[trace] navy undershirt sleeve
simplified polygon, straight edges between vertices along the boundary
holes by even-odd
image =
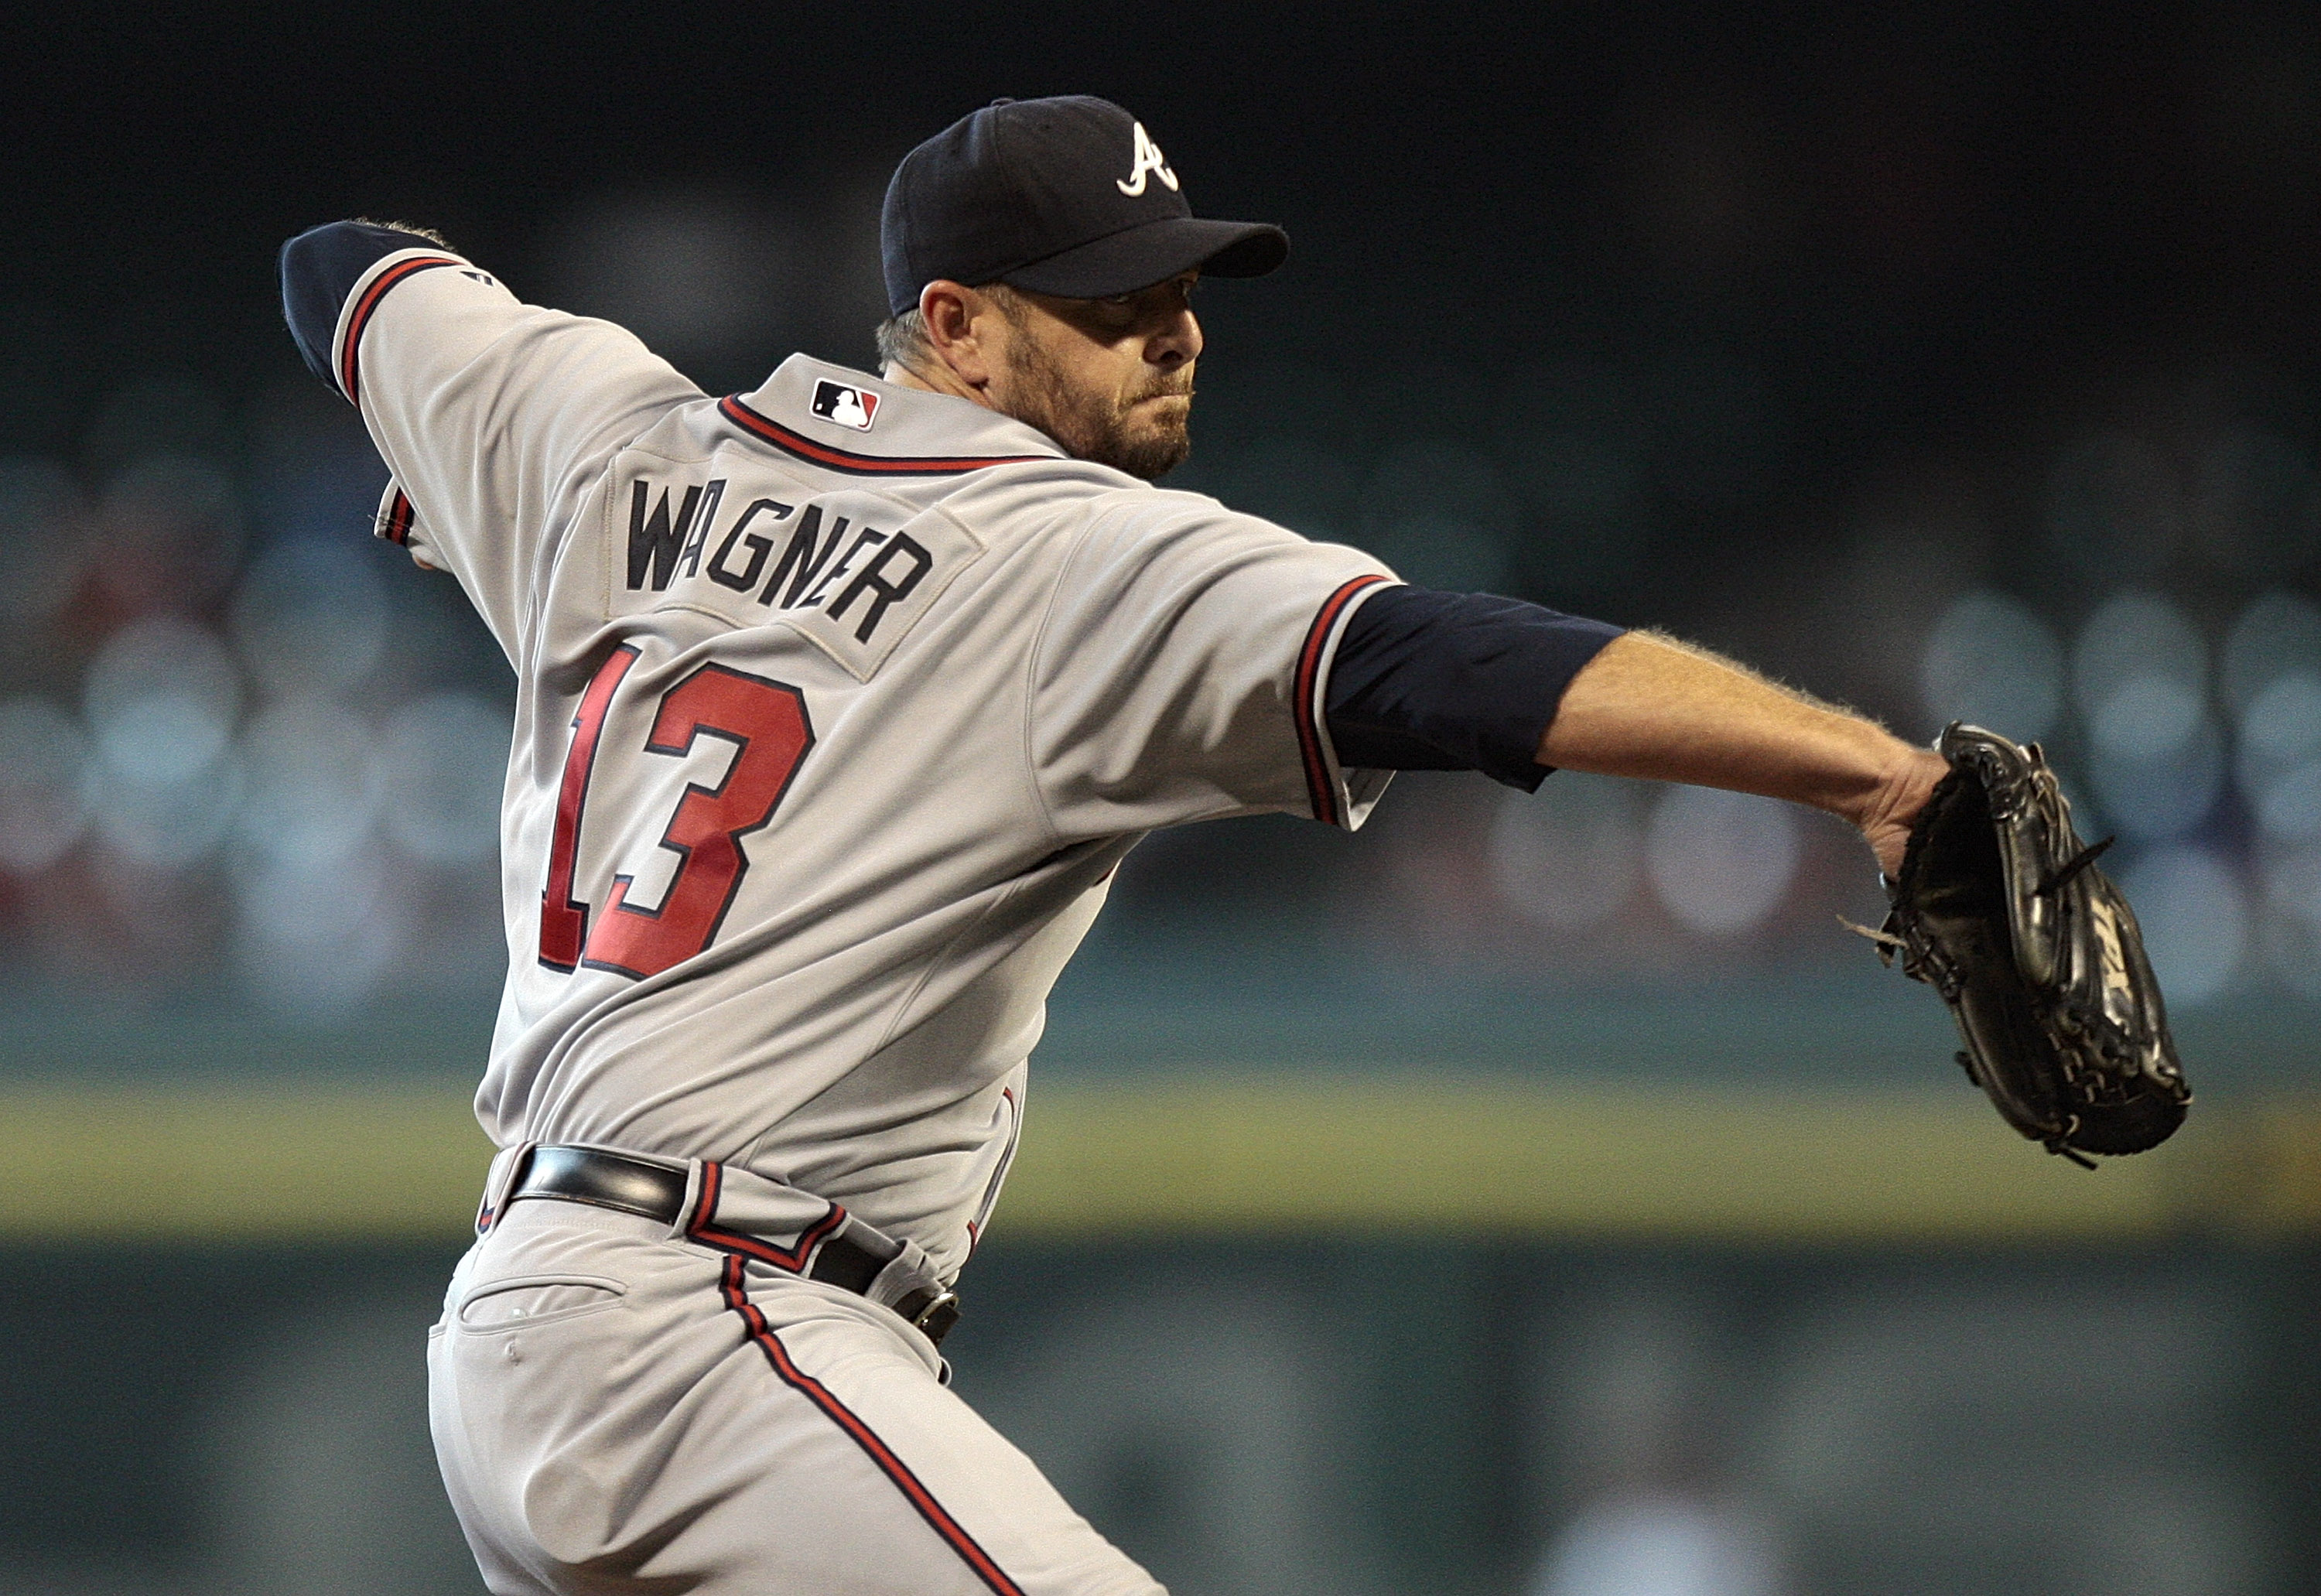
[[[341,310],[357,281],[379,260],[397,251],[430,244],[432,241],[412,233],[369,223],[343,221],[313,228],[286,242],[279,253],[279,274],[286,319],[307,367],[336,391],[337,384],[332,369],[332,343]]]
[[[1536,750],[1572,677],[1625,629],[1510,598],[1400,586],[1382,590],[1363,603],[1349,622],[1333,657],[1325,702],[1326,724],[1342,767],[1391,770],[1473,770],[1526,791],[1535,791],[1551,769],[1535,762]]]

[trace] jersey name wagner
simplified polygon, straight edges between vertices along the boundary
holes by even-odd
[[[939,508],[915,509],[881,495],[855,490],[816,494],[763,471],[681,474],[658,461],[632,473],[616,472],[607,501],[608,572],[616,579],[608,613],[626,616],[675,606],[704,612],[740,627],[787,623],[860,680],[867,681],[952,581],[985,552],[971,531]]]

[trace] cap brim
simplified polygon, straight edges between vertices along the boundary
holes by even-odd
[[[1118,232],[1005,273],[1000,280],[1016,287],[1069,297],[1097,298],[1130,293],[1197,268],[1210,275],[1242,278],[1266,275],[1282,264],[1289,249],[1287,234],[1275,225],[1180,216],[1159,219]]]

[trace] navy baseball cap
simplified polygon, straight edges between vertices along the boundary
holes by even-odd
[[[1195,218],[1179,177],[1137,120],[1118,105],[1093,96],[1062,96],[1025,101],[997,100],[917,146],[898,165],[885,196],[881,223],[883,269],[892,315],[914,309],[925,283],[942,278],[971,286],[997,281],[1036,292],[1088,299],[1134,292],[1193,268],[1226,278],[1261,276],[1280,265],[1288,253],[1288,236],[1276,225]]]

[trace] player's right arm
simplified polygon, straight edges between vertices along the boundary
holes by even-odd
[[[363,222],[339,222],[313,229],[288,241],[279,259],[286,318],[308,367],[356,407],[425,534],[429,562],[451,570],[512,657],[521,657],[561,535],[602,461],[700,391],[621,327],[522,303],[493,277],[426,233]]]

